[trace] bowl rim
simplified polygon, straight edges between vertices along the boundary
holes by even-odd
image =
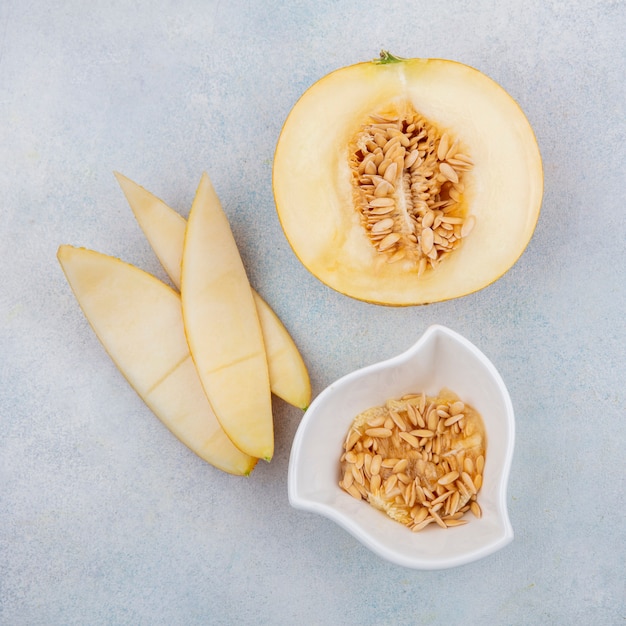
[[[314,398],[304,415],[295,434],[290,452],[288,474],[288,499],[293,508],[318,514],[336,523],[380,557],[395,564],[414,569],[431,570],[455,567],[481,559],[503,548],[513,540],[514,536],[506,502],[509,479],[515,444],[515,420],[513,404],[505,384],[499,372],[486,355],[465,337],[443,325],[433,324],[428,327],[416,342],[403,352],[387,359],[364,366],[346,374],[330,384]],[[299,467],[297,461],[309,428],[316,414],[317,407],[325,402],[328,396],[334,393],[335,389],[378,370],[389,368],[408,360],[428,342],[434,339],[437,335],[444,335],[461,345],[482,363],[498,389],[505,406],[503,418],[507,421],[506,447],[499,473],[497,496],[497,506],[502,527],[502,533],[491,542],[460,554],[444,557],[420,558],[399,553],[389,548],[367,533],[362,525],[332,506],[303,496],[299,493],[297,484]]]

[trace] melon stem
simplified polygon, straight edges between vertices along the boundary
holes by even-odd
[[[396,57],[386,50],[381,50],[379,58],[373,60],[373,63],[382,65],[387,64],[403,62],[405,59],[400,57]]]

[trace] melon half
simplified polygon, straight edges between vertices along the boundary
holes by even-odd
[[[280,223],[295,254],[311,273],[336,291],[367,302],[390,305],[415,305],[447,300],[472,293],[494,282],[513,266],[530,241],[538,219],[543,191],[542,161],[533,131],[521,108],[498,84],[477,70],[454,61],[435,59],[400,59],[383,52],[380,59],[339,69],[322,78],[305,92],[288,115],[277,144],[273,169],[273,190]]]

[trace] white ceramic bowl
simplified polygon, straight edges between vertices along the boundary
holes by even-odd
[[[506,507],[506,492],[514,445],[514,413],[509,394],[496,368],[474,345],[458,334],[444,327],[436,325],[428,328],[416,344],[398,356],[351,373],[332,384],[316,397],[305,414],[294,439],[289,462],[288,488],[290,504],[295,508],[318,513],[336,522],[379,556],[402,566],[419,569],[440,569],[466,564],[491,554],[513,540],[513,532]],[[444,530],[433,524],[416,534],[363,501],[357,501],[339,487],[339,460],[347,431],[354,417],[365,409],[382,404],[388,399],[412,392],[437,393],[446,386],[482,414],[487,434],[486,461],[479,501],[483,514],[479,520],[467,513],[468,524]]]

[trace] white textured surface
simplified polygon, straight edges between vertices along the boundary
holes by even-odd
[[[0,256],[3,273],[0,295],[0,624],[437,624],[463,620],[465,624],[618,624],[624,622],[624,417],[626,274],[625,149],[626,4],[610,0],[506,2],[332,2],[328,0],[271,3],[199,1],[0,2]],[[81,315],[54,257],[60,242],[87,246],[118,256],[164,276],[135,223],[111,172],[116,169],[136,180],[186,214],[202,170],[209,171],[229,215],[252,282],[284,320],[298,342],[310,368],[315,393],[346,372],[404,351],[431,323],[442,323],[468,337],[498,366],[511,394],[517,417],[517,437],[508,500],[516,539],[506,549],[478,563],[442,572],[414,572],[383,562],[329,520],[288,507],[286,460],[301,413],[276,400],[277,450],[272,464],[261,464],[247,481],[222,475],[189,453],[153,417],[113,367]],[[271,159],[282,121],[304,88],[332,69],[376,56],[382,46],[399,55],[452,58],[473,65],[501,83],[521,104],[535,130],[545,164],[545,197],[537,232],[519,263],[494,286],[464,299],[422,308],[388,309],[353,301],[324,287],[299,265],[282,235],[271,199]]]

